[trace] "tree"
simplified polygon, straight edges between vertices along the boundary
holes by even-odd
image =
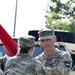
[[[69,23],[70,29],[71,32],[75,32],[75,19],[71,19],[73,20],[70,20],[70,25]]]
[[[62,28],[63,30],[64,27],[63,26],[66,26],[64,25],[63,24],[67,23],[65,24],[67,24],[71,27],[72,23],[73,24],[75,24],[75,23],[72,22],[71,24],[71,20],[75,19],[75,0],[69,0],[65,3],[62,3],[61,0],[49,0],[48,9],[46,11],[46,16],[45,14],[46,20],[46,27],[48,27],[48,28],[52,26],[56,28],[55,24],[56,25],[61,23],[59,22],[62,22],[64,23],[60,25],[63,25]],[[68,28],[70,30],[71,32],[71,28]],[[68,21],[69,22],[66,21],[67,19]],[[63,20],[64,20],[65,21],[63,21]],[[66,28],[66,30],[67,30],[67,29]],[[74,29],[74,31],[75,31],[75,30]],[[74,25],[74,26],[75,26],[75,25]]]
[[[54,24],[54,29],[60,30],[64,29],[62,30],[68,30],[69,32],[70,28],[70,27],[67,22],[57,22],[55,26]]]

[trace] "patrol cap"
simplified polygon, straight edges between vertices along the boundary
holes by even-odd
[[[39,40],[48,39],[52,39],[54,34],[54,29],[52,28],[49,29],[45,28],[46,29],[42,29],[38,32],[39,36]]]
[[[20,47],[30,47],[35,45],[35,37],[31,36],[32,35],[29,35],[25,36],[19,37],[18,44],[19,42]]]

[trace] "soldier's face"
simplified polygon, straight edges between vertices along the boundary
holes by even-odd
[[[55,37],[51,38],[53,39],[45,39],[40,41],[41,43],[41,45],[44,50],[44,51],[48,51],[53,50],[53,49],[55,45],[55,40],[56,42]]]

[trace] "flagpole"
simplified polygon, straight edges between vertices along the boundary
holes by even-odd
[[[16,22],[17,14],[17,10],[18,0],[16,0],[15,12],[14,24],[14,26],[13,37],[15,37],[15,33],[16,27]]]

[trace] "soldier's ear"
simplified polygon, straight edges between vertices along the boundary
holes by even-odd
[[[16,53],[19,53],[20,49],[20,45],[18,44],[17,50],[19,51]]]
[[[57,38],[54,34],[54,40],[56,43],[57,39]]]
[[[34,47],[33,45],[30,49],[29,54],[30,55],[32,56],[34,52]]]
[[[31,49],[32,52],[34,50],[34,46],[32,46]]]

